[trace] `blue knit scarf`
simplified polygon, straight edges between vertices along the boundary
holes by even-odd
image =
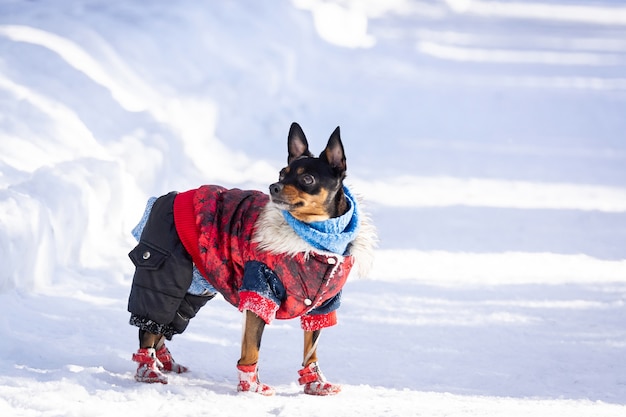
[[[283,215],[287,222],[302,239],[317,249],[335,253],[340,255],[344,255],[350,242],[354,240],[358,233],[360,224],[359,212],[357,206],[356,200],[345,185],[343,189],[346,197],[349,208],[345,214],[339,217],[317,222],[307,223],[301,221],[293,217],[288,211],[284,210]]]

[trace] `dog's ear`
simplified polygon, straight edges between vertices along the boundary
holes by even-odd
[[[331,135],[325,150],[321,153],[320,158],[325,160],[336,170],[341,173],[345,172],[347,168],[345,154],[344,150],[343,145],[340,138],[340,130],[339,125]]]
[[[294,160],[302,156],[313,156],[309,150],[308,143],[304,133],[302,129],[298,123],[294,122],[291,126],[289,131],[288,138],[288,165]]]

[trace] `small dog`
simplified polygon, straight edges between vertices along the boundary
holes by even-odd
[[[164,342],[185,330],[191,318],[218,292],[229,302],[243,312],[244,322],[240,358],[237,364],[239,381],[237,391],[274,395],[275,389],[259,381],[257,364],[264,326],[274,319],[300,318],[304,334],[304,357],[298,380],[308,395],[335,395],[342,387],[326,380],[318,367],[317,346],[321,329],[335,325],[342,289],[354,265],[363,276],[371,265],[376,238],[373,226],[361,211],[357,201],[343,182],[346,175],[346,160],[338,126],[332,134],[323,152],[317,158],[311,153],[304,133],[298,123],[293,123],[288,133],[288,165],[280,171],[279,181],[269,186],[269,196],[259,191],[228,189],[215,185],[207,185],[182,193],[173,192],[149,201],[142,220],[133,232],[139,242],[129,255],[136,267],[128,303],[131,324],[139,327],[139,349],[132,357],[137,364],[136,381],[167,383],[166,372],[186,372],[187,368],[175,362]]]

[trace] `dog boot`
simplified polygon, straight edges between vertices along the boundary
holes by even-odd
[[[237,365],[239,381],[237,389],[240,392],[253,392],[261,394],[265,396],[271,396],[275,394],[275,390],[271,387],[260,382],[259,379],[257,364],[251,365]]]
[[[142,348],[132,355],[132,360],[138,363],[137,371],[134,379],[139,382],[152,383],[157,383],[167,384],[168,382],[167,376],[160,371],[159,367],[163,367],[162,366],[156,356],[155,348]]]
[[[304,385],[304,392],[305,394],[321,396],[334,395],[341,391],[341,386],[327,382],[318,365],[317,362],[313,362],[306,367],[297,372],[300,376],[298,381],[300,385]]]
[[[160,363],[163,367],[159,366],[162,371],[166,372],[183,373],[188,371],[188,368],[175,362],[168,348],[163,344],[161,348],[156,351],[157,365]]]

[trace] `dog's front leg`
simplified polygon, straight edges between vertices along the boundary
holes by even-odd
[[[321,371],[317,362],[317,347],[321,330],[304,331],[304,347],[303,368],[299,372],[299,383],[304,386],[304,391],[306,394],[323,396],[330,395],[335,395],[341,391],[341,386],[327,381]]]
[[[265,324],[264,320],[251,311],[245,310],[243,316],[243,324],[241,350],[241,356],[237,365],[239,380],[238,391],[259,393],[267,396],[274,395],[275,391],[273,388],[260,382],[258,374],[258,363],[260,346]]]
[[[241,348],[241,356],[238,362],[238,365],[254,365],[258,362],[260,346],[265,324],[264,320],[250,310],[244,310],[244,318]]]
[[[321,330],[316,330],[314,331],[304,331],[304,353],[302,366],[306,367],[312,363],[317,361],[317,346]]]

